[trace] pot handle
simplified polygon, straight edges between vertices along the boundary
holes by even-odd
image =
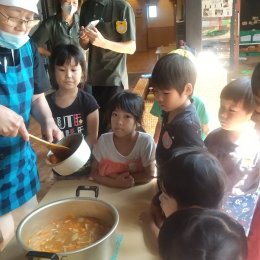
[[[29,260],[33,260],[35,258],[44,258],[54,260],[59,260],[59,258],[57,254],[53,253],[45,252],[33,251],[29,251],[26,255],[26,256],[28,259]]]
[[[98,198],[99,192],[99,187],[97,186],[87,186],[81,185],[77,187],[76,192],[76,197],[79,197],[80,195],[80,191],[84,190],[93,191],[95,192],[95,198]]]

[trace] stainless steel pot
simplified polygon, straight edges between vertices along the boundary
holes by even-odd
[[[35,259],[32,257],[37,257],[37,259],[45,259],[80,260],[110,260],[113,254],[115,248],[116,230],[119,220],[119,216],[117,210],[111,205],[101,200],[97,199],[98,193],[98,186],[78,186],[76,193],[77,197],[64,199],[50,203],[37,209],[28,215],[19,225],[16,232],[17,241],[21,244],[26,251],[31,251],[26,255],[31,259]],[[100,219],[106,224],[111,227],[108,233],[104,237],[92,244],[79,250],[62,253],[52,254],[47,254],[43,252],[35,252],[34,249],[28,246],[28,240],[33,234],[52,221],[64,218],[71,214],[77,217],[94,217]],[[94,190],[96,199],[94,198],[88,198],[78,197],[81,190]]]
[[[87,162],[89,159],[91,152],[89,147],[85,140],[83,135],[78,133],[76,133],[65,137],[57,143],[68,147],[74,152],[69,156],[69,157],[62,161],[53,165],[48,159],[53,153],[50,151],[47,155],[47,163],[59,174],[65,176],[72,174],[76,172],[82,168]]]

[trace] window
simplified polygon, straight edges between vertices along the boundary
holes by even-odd
[[[155,5],[149,5],[148,8],[148,16],[149,18],[153,18],[157,17],[157,6]]]

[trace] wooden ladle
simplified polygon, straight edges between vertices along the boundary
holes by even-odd
[[[67,147],[62,145],[49,142],[35,136],[31,134],[29,134],[29,138],[30,138],[39,143],[45,146],[50,150],[52,151],[52,153],[60,159],[63,160],[69,157],[72,153],[71,149]]]

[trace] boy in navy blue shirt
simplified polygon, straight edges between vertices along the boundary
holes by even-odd
[[[200,122],[197,114],[196,109],[191,100],[197,75],[194,60],[194,56],[186,50],[182,49],[178,49],[161,58],[156,64],[153,70],[151,78],[151,84],[154,90],[155,98],[163,111],[162,118],[162,126],[156,152],[156,162],[159,167],[161,166],[174,156],[176,150],[182,147],[205,147],[201,137],[201,131]],[[152,214],[159,227],[163,216],[159,205],[158,194],[153,198],[152,207]]]
[[[201,136],[201,131],[200,122],[196,112],[196,109],[191,100],[196,79],[196,70],[194,62],[194,56],[188,51],[181,49],[177,49],[176,51],[161,58],[156,64],[152,72],[151,83],[154,89],[155,97],[163,111],[162,120],[162,127],[156,152],[156,161],[159,165],[169,160],[174,154],[175,148],[196,146],[203,147],[204,145]]]

